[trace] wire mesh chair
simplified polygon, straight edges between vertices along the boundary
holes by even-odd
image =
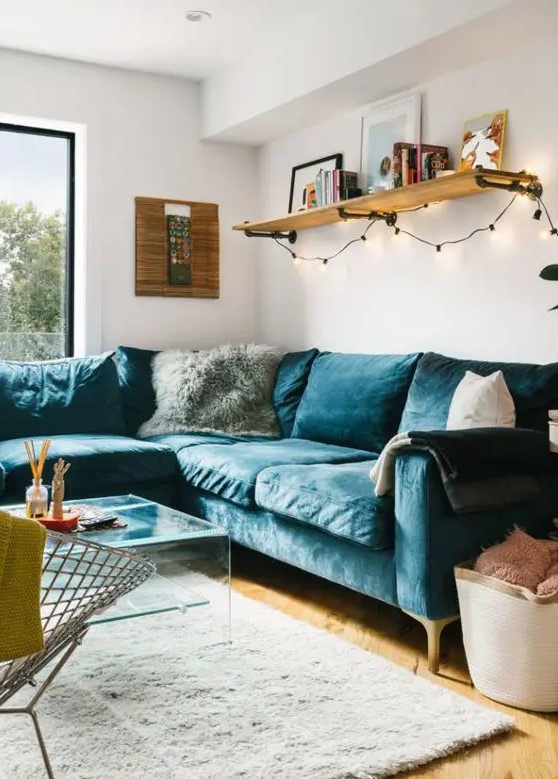
[[[0,714],[27,714],[31,716],[49,779],[55,779],[35,709],[37,704],[84,637],[89,627],[88,621],[96,614],[105,610],[119,598],[145,581],[155,572],[155,566],[149,559],[123,550],[86,542],[70,535],[48,532],[43,561],[40,610],[44,637],[44,648],[36,654],[0,664]],[[5,702],[27,684],[38,689],[26,706],[14,708],[4,707]],[[57,658],[44,680],[37,681],[34,676]]]

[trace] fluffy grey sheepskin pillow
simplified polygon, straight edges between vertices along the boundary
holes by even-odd
[[[278,436],[280,431],[272,403],[272,392],[282,353],[268,346],[253,344],[223,346],[213,349],[196,352],[180,350],[163,351],[153,358],[152,371],[157,407],[153,416],[140,427],[137,435],[144,437],[154,435],[191,432],[215,432],[228,434]]]

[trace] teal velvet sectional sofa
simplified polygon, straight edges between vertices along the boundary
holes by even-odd
[[[429,638],[430,667],[435,670],[440,628],[458,613],[452,567],[502,537],[515,523],[538,535],[547,532],[551,518],[558,514],[558,479],[551,470],[537,475],[540,494],[528,503],[501,510],[458,515],[450,509],[435,462],[426,452],[412,452],[398,458],[394,497],[376,497],[368,474],[385,443],[399,430],[444,429],[453,392],[467,369],[484,375],[501,368],[516,405],[517,426],[545,430],[548,408],[558,408],[558,363],[542,366],[457,360],[432,353],[401,355],[358,355],[309,351],[286,354],[279,369],[272,399],[282,433],[279,439],[247,439],[215,434],[173,434],[138,440],[136,430],[155,410],[155,398],[151,378],[152,351],[119,346],[115,354],[37,364],[0,363],[0,498],[3,504],[21,501],[30,476],[22,439],[49,436],[53,441],[45,472],[47,480],[54,460],[61,455],[73,463],[67,478],[67,496],[74,499],[131,492],[172,505],[226,527],[235,542],[401,608],[425,624]]]

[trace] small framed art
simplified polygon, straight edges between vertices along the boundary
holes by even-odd
[[[392,161],[394,143],[401,142],[415,144],[420,143],[421,125],[421,98],[420,93],[412,91],[398,94],[370,105],[361,121],[361,183],[364,194],[393,187],[393,178]]]
[[[485,114],[465,122],[460,159],[460,170],[464,171],[479,167],[490,169],[501,169],[507,114],[507,110],[500,110],[493,113]]]
[[[310,205],[306,202],[308,193],[307,186],[315,183],[316,177],[320,170],[329,171],[337,169],[342,169],[343,159],[342,152],[328,156],[292,167],[289,203],[288,213],[307,209]]]

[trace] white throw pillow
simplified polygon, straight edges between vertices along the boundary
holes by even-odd
[[[467,371],[455,391],[450,406],[446,429],[461,429],[485,427],[515,427],[516,418],[514,402],[506,384],[502,371],[499,370],[486,377]]]

